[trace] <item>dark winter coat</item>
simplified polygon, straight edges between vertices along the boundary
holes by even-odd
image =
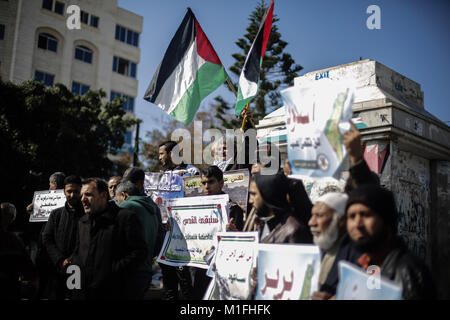
[[[402,285],[403,289],[402,294],[402,298],[405,300],[428,299],[435,299],[435,289],[431,274],[424,262],[408,251],[406,247],[402,241],[398,239],[399,245],[386,256],[381,267],[381,275]]]
[[[87,214],[80,218],[77,245],[73,255],[70,259],[71,263],[80,266],[81,272],[81,294],[77,297],[88,299],[114,299],[127,298],[126,282],[147,257],[148,250],[143,235],[142,227],[135,213],[126,209],[121,209],[112,202],[108,202],[107,210],[96,214]]]
[[[52,211],[46,224],[42,236],[42,241],[48,255],[56,269],[58,270],[62,262],[72,254],[75,248],[78,230],[78,220],[84,215],[84,211],[81,205],[71,209],[66,202],[65,206]]]
[[[267,222],[270,232],[268,235],[261,239],[261,243],[312,243],[311,233],[307,225],[302,224],[295,216],[295,214],[290,212],[285,213],[277,215],[273,218]],[[264,228],[265,227],[261,226],[260,229],[260,236]]]

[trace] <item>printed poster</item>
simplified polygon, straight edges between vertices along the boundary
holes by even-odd
[[[217,247],[215,257],[215,267],[214,278],[207,291],[204,298],[206,300],[246,300],[250,299],[251,291],[250,279],[253,267],[255,265],[258,252],[257,243],[258,245],[258,232],[223,232],[217,234]]]
[[[183,178],[176,173],[170,171],[165,172],[145,172],[144,189],[146,194],[151,197],[153,201],[157,204],[160,209],[161,213],[162,221],[165,223],[168,219],[168,213],[164,204],[164,201],[170,199],[183,197]]]
[[[38,191],[34,192],[33,201],[33,211],[30,217],[29,222],[47,222],[52,210],[65,206],[66,199],[63,188],[57,190],[52,190]]]
[[[337,288],[336,300],[402,300],[402,286],[385,278],[378,274],[378,276],[374,275],[369,275],[365,270],[346,261],[339,261],[339,277],[340,281]]]
[[[227,193],[232,201],[236,202],[241,208],[245,214],[247,212],[247,208],[248,192],[250,175],[248,170],[234,170],[232,171],[228,171],[223,173],[224,183],[223,192]],[[184,178],[184,197],[191,197],[196,196],[203,195],[203,190],[201,184],[201,176],[195,176],[193,177],[188,177]]]
[[[346,149],[342,142],[342,134],[350,129],[349,121],[352,117],[353,91],[352,87],[345,82],[324,79],[304,87],[294,86],[280,92],[286,109],[287,147],[289,160],[292,174],[313,177],[338,177],[342,169],[341,165],[346,155]]]
[[[226,211],[226,207],[229,200],[228,195],[224,195],[169,199],[165,201],[170,220],[170,231],[166,235],[162,249],[158,257],[158,262],[173,266],[192,266],[206,269],[209,267],[204,258],[207,255],[213,250],[215,242],[216,233],[225,231],[228,218]]]
[[[318,286],[320,267],[320,258],[319,247],[312,245],[271,244],[270,244],[258,244],[259,250],[258,255],[256,300],[309,300],[312,293],[318,290]]]

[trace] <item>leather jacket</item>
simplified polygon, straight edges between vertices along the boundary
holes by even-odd
[[[381,269],[381,275],[401,284],[403,288],[402,297],[406,300],[429,299],[435,299],[435,289],[431,274],[424,262],[408,251],[408,250],[403,242],[399,241],[400,244],[389,253],[384,260]]]

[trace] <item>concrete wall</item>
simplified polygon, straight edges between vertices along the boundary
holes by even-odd
[[[430,214],[431,222],[431,269],[436,285],[439,298],[446,299],[450,299],[450,162],[446,161],[431,161],[431,210]]]

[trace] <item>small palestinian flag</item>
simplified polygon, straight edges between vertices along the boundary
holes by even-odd
[[[190,8],[189,9],[170,44],[145,94],[144,99],[157,105],[171,116],[187,125],[191,123],[203,99],[219,87],[228,77],[221,62]]]
[[[272,0],[270,6],[263,19],[256,37],[247,55],[239,80],[239,85],[236,105],[235,107],[236,115],[240,115],[245,106],[256,96],[259,86],[259,74],[271,30],[273,14],[274,2]]]

